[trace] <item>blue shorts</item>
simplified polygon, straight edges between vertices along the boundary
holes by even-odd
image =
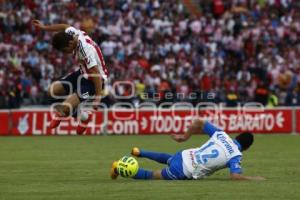
[[[78,70],[74,72],[69,74],[61,79],[60,80],[65,90],[66,94],[76,93],[78,96],[81,102],[91,98],[91,97],[95,95],[95,88],[94,83],[90,80],[83,78],[81,73],[80,70]],[[80,79],[80,83],[78,83],[79,77]]]
[[[168,167],[163,169],[161,173],[162,177],[166,180],[184,180],[188,179],[185,175],[183,171],[183,166],[182,151],[180,151],[178,152],[168,160]]]

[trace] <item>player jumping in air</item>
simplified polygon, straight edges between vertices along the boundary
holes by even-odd
[[[242,152],[248,149],[253,144],[253,134],[246,132],[239,135],[234,139],[231,139],[225,132],[217,128],[213,125],[211,123],[196,119],[185,134],[181,135],[173,135],[173,139],[179,142],[187,141],[193,134],[200,132],[209,135],[210,139],[204,144],[201,147],[188,149],[178,152],[174,155],[170,155],[165,153],[160,153],[147,151],[137,148],[133,148],[131,154],[137,157],[141,157],[150,159],[160,163],[168,165],[169,166],[161,170],[154,171],[150,171],[139,168],[138,173],[132,178],[137,179],[142,179],[149,180],[153,179],[176,180],[201,179],[211,175],[218,170],[225,168],[229,168],[231,180],[266,180],[262,177],[251,177],[242,175],[241,162],[242,156]],[[118,173],[116,169],[118,163],[115,161],[112,166],[111,173],[111,178],[115,180],[118,176]]]
[[[52,44],[55,49],[66,54],[73,54],[80,64],[80,69],[74,72],[69,74],[58,81],[52,83],[49,89],[49,94],[51,98],[68,95],[63,102],[55,107],[56,111],[50,124],[50,128],[55,128],[59,126],[61,119],[70,115],[77,118],[77,108],[80,103],[93,97],[94,108],[96,109],[101,100],[101,94],[104,83],[107,80],[108,74],[101,51],[97,44],[84,32],[66,24],[43,25],[39,20],[33,20],[33,25],[40,30],[52,32],[56,32],[52,39]],[[77,128],[77,133],[82,134],[86,129],[87,125],[91,119],[91,113],[83,112],[80,115],[79,124]]]

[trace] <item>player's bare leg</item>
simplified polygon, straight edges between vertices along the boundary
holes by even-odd
[[[77,107],[80,103],[80,101],[77,94],[75,93],[70,95],[66,98],[66,100],[61,103],[61,104],[57,106],[57,110],[61,115],[63,117],[67,117],[71,114],[72,114],[73,109]]]
[[[78,95],[75,93],[68,96],[65,101],[55,107],[56,111],[57,111],[54,115],[54,117],[51,122],[50,124],[50,128],[55,128],[60,124],[61,120],[62,117],[66,117],[70,115],[74,108],[76,108],[80,103],[80,101]]]
[[[161,170],[155,170],[154,172],[153,170],[153,175],[152,179],[161,180],[163,180],[164,179],[161,174],[162,173]]]
[[[64,88],[61,82],[60,81],[56,81],[52,83],[48,90],[48,95],[53,98],[58,97],[56,96],[61,96],[66,95],[65,89]]]
[[[56,99],[56,97],[65,95],[65,90],[61,82],[57,81],[52,83],[48,90],[48,95],[51,99],[52,98]],[[49,127],[52,129],[52,128],[56,128],[59,124],[60,122],[60,118],[62,117],[59,111],[58,110],[59,105],[58,105],[54,107],[56,111],[53,113],[52,114],[52,119]]]
[[[77,95],[75,94],[71,94],[73,95],[68,96],[66,100],[63,103],[55,105],[55,108],[54,106],[56,112],[53,114],[53,118],[50,124],[50,128],[54,128],[58,127],[60,123],[62,118],[69,116],[73,110],[75,108],[79,105],[80,101]],[[90,112],[81,112],[80,115],[79,124],[76,130],[77,134],[82,134],[86,129],[89,122],[91,121],[92,117],[92,113]],[[55,98],[61,96],[66,95],[66,92],[64,88],[62,83],[59,81],[57,81],[52,84],[51,85],[48,91],[49,96],[53,98]]]

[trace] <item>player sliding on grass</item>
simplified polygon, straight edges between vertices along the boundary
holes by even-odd
[[[79,104],[84,101],[89,99],[94,96],[94,102],[95,104],[94,109],[100,103],[101,97],[101,93],[104,83],[107,79],[108,74],[102,54],[100,49],[94,41],[84,32],[76,29],[66,24],[43,25],[39,20],[34,20],[33,25],[39,29],[44,30],[42,31],[56,32],[52,39],[52,44],[55,49],[64,53],[73,55],[78,61],[80,65],[80,69],[67,75],[58,81],[52,83],[49,89],[49,95],[53,98],[59,96],[63,96],[67,95],[66,99],[59,105],[55,106],[56,112],[50,124],[50,128],[54,128],[58,127],[63,117],[67,117],[70,115],[77,118],[77,113],[76,111]],[[84,132],[91,118],[91,113],[83,112],[80,115],[80,122],[77,128],[77,133],[80,134]]]
[[[173,135],[173,139],[179,142],[187,141],[193,134],[199,133],[204,133],[210,136],[210,139],[204,144],[201,147],[188,149],[178,152],[174,155],[170,155],[165,153],[159,153],[142,150],[138,148],[133,148],[131,154],[137,157],[142,157],[150,159],[160,163],[169,165],[165,168],[157,171],[150,171],[140,168],[137,173],[133,178],[136,179],[152,179],[175,180],[197,179],[201,179],[211,175],[218,170],[225,168],[229,168],[231,180],[266,180],[262,177],[251,177],[242,175],[241,162],[242,156],[241,152],[246,150],[253,144],[253,134],[246,132],[239,135],[234,139],[231,139],[225,132],[217,128],[208,122],[205,122],[197,119],[189,128],[185,134],[181,135]],[[115,161],[112,166],[111,173],[111,178],[116,179],[118,175],[117,169],[117,162]]]

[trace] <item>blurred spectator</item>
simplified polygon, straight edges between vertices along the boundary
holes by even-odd
[[[270,108],[272,108],[278,106],[278,97],[276,96],[274,91],[270,91],[268,99],[267,107]]]
[[[197,17],[187,14],[180,0],[142,0],[138,1],[126,0],[113,0],[109,1],[99,0],[56,1],[48,0],[41,1],[33,0],[16,0],[12,1],[4,0],[0,5],[0,87],[1,91],[0,108],[14,108],[26,104],[47,104],[47,90],[51,82],[73,70],[77,67],[75,60],[64,56],[51,48],[51,34],[36,30],[31,26],[30,21],[37,18],[46,23],[67,23],[88,32],[95,41],[101,46],[110,74],[109,82],[105,92],[108,96],[104,99],[108,106],[121,100],[113,98],[111,87],[117,81],[134,81],[135,92],[134,97],[130,101],[135,104],[148,101],[157,103],[181,101],[190,101],[189,94],[195,93],[200,94],[214,93],[216,98],[212,100],[218,103],[226,102],[228,106],[233,106],[251,101],[258,101],[265,105],[273,101],[273,106],[277,105],[275,99],[278,98],[278,105],[299,105],[299,89],[300,41],[299,37],[300,27],[299,2],[288,0],[283,1],[265,0],[198,0],[203,14]],[[134,88],[117,88],[118,95],[128,95]],[[173,93],[173,99],[165,98],[166,93]],[[192,103],[208,100],[198,97]],[[184,94],[184,98],[177,98],[176,93]],[[153,99],[158,93],[159,101]]]
[[[261,81],[257,87],[255,91],[255,102],[261,103],[262,105],[266,105],[268,103],[269,93],[269,92],[265,84]]]

